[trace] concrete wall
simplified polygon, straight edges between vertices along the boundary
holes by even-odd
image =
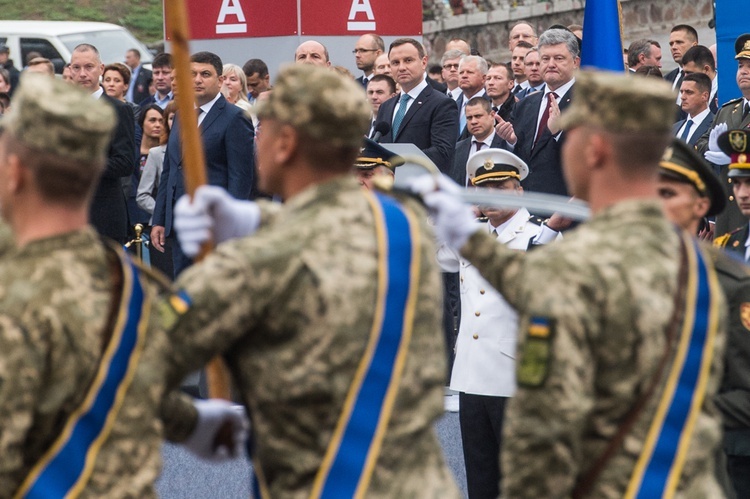
[[[582,24],[585,0],[501,0],[485,0],[475,3],[471,0],[464,0],[465,14],[453,15],[442,0],[423,0],[426,17],[433,15],[436,19],[424,21],[424,42],[431,57],[431,62],[438,62],[448,40],[454,37],[466,39],[485,57],[499,61],[509,61],[508,42],[510,28],[519,20],[526,20],[536,27],[539,33],[552,24]],[[698,30],[700,43],[708,46],[715,42],[715,33],[707,27],[712,15],[711,0],[621,0],[623,15],[623,35],[625,46],[635,39],[646,37],[656,39],[662,45],[664,70],[669,70],[674,67],[668,48],[669,33],[673,25],[683,23],[690,24]]]

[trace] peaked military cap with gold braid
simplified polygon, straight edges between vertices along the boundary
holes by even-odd
[[[396,154],[388,150],[376,142],[368,138],[364,138],[364,146],[356,160],[354,166],[360,170],[368,170],[373,169],[379,166],[385,166],[393,172],[397,166],[404,164],[404,159]]]
[[[730,157],[730,163],[728,169],[728,177],[733,178],[750,176],[750,130],[742,129],[729,130],[719,136],[717,140],[719,148]]]
[[[735,52],[736,54],[735,59],[747,58],[750,59],[750,34],[744,34],[739,36],[736,40],[735,45]]]
[[[512,178],[518,179],[519,181],[525,179],[528,174],[528,167],[525,162],[512,153],[508,151],[500,149],[487,149],[471,155],[467,163],[467,177],[473,185],[479,185],[490,182],[500,182]]]
[[[708,197],[711,203],[707,216],[712,216],[721,212],[725,208],[726,198],[720,180],[713,172],[710,167],[694,148],[677,138],[673,138],[672,142],[665,152],[660,163],[660,175],[679,182],[691,184],[701,196]]]

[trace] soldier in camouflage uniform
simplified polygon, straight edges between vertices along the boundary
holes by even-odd
[[[693,405],[673,414],[690,414],[690,427],[679,427],[685,446],[678,449],[672,439],[664,455],[673,460],[664,468],[652,469],[652,444],[663,450],[662,413],[672,417],[675,404],[673,380],[686,365],[676,346],[697,336],[676,329],[692,322],[692,314],[683,314],[688,294],[683,297],[680,251],[691,251],[695,262],[702,262],[702,252],[690,235],[678,233],[664,217],[656,190],[657,164],[669,141],[674,99],[668,85],[658,81],[635,81],[627,76],[582,71],[576,79],[577,97],[560,119],[568,135],[563,148],[563,162],[567,185],[574,195],[589,202],[593,219],[568,233],[563,241],[526,253],[515,253],[498,244],[484,232],[468,232],[470,211],[446,191],[452,187],[440,177],[441,191],[415,185],[435,214],[437,234],[455,247],[519,310],[520,322],[517,373],[519,390],[509,404],[502,451],[503,497],[623,497],[627,492],[656,498],[676,490],[676,497],[722,497],[722,493],[713,475],[713,459],[721,434],[720,419],[712,400],[720,383],[726,312],[710,266],[697,267],[709,277],[707,287],[711,306],[689,307],[710,318],[698,351],[705,352],[697,369],[705,385],[692,385],[687,394]],[[660,473],[657,491],[645,489],[654,483],[652,472]],[[663,469],[671,470],[672,481],[668,481]]]
[[[121,320],[128,316],[121,310],[117,323],[112,320],[121,296],[127,296],[126,281],[141,282],[146,307],[141,315],[137,345],[129,359],[126,373],[111,408],[105,406],[108,419],[96,442],[85,447],[89,461],[74,471],[70,455],[64,459],[66,468],[58,476],[69,478],[76,472],[76,497],[155,497],[154,484],[160,469],[161,440],[165,430],[172,440],[194,442],[197,418],[206,422],[206,413],[175,393],[165,398],[169,374],[174,385],[183,373],[169,373],[166,358],[174,348],[161,325],[159,293],[166,289],[156,276],[126,274],[123,250],[104,243],[87,221],[88,203],[102,168],[114,121],[114,113],[106,104],[63,82],[40,75],[26,75],[15,97],[13,110],[0,122],[0,207],[13,232],[15,247],[4,237],[0,238],[7,249],[0,260],[0,401],[0,497],[11,497],[44,482],[47,497],[63,497],[66,490],[51,487],[42,469],[53,469],[54,465],[36,466],[78,438],[69,424],[89,408],[88,391],[99,385],[99,367],[116,365],[108,359],[111,345],[117,344]],[[80,447],[72,456],[84,455]],[[168,424],[165,429],[160,413]]]
[[[255,435],[254,460],[262,494],[272,497],[310,497],[326,457],[367,346],[376,315],[379,275],[384,268],[377,242],[376,218],[370,205],[375,195],[361,188],[350,172],[369,122],[368,108],[360,86],[332,72],[304,65],[285,68],[278,77],[272,95],[258,111],[264,127],[258,141],[260,189],[282,197],[284,206],[270,218],[267,203],[242,202],[229,198],[223,190],[208,185],[198,190],[192,204],[185,197],[176,204],[176,230],[186,254],[195,253],[210,227],[219,241],[253,232],[260,216],[262,224],[253,236],[229,240],[219,245],[203,262],[184,271],[177,284],[193,304],[175,323],[175,340],[203,347],[203,361],[218,350],[223,353],[250,416]],[[413,221],[412,236],[419,245],[418,264],[410,274],[417,291],[413,327],[389,421],[384,423],[380,452],[373,455],[371,480],[363,486],[368,497],[460,497],[444,458],[432,424],[443,414],[444,346],[440,332],[441,280],[434,256],[435,248],[423,209],[411,199],[395,201]],[[189,364],[195,362],[176,354],[173,362]]]

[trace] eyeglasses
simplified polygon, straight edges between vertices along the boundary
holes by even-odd
[[[98,66],[91,64],[89,64],[84,66],[76,65],[71,65],[69,70],[73,73],[78,73],[82,71],[82,70],[87,73],[90,73],[94,71],[97,67]]]
[[[455,63],[457,64],[446,64],[442,66],[444,68],[442,69],[448,70],[455,69],[457,70],[459,66],[459,64]]]
[[[379,49],[355,49],[351,51],[354,54],[359,54],[369,52],[374,52],[378,50]]]

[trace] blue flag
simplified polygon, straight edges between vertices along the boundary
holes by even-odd
[[[620,8],[618,0],[588,0],[585,5],[582,49],[581,60],[581,67],[588,67],[602,70],[619,71],[624,71],[623,51],[621,33]]]

